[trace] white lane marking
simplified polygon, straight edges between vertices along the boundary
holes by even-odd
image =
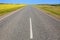
[[[33,35],[32,26],[32,21],[30,17],[30,39],[33,39]]]

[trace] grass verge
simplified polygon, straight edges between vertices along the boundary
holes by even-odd
[[[51,15],[59,19],[60,19],[60,5],[34,5],[39,9],[41,9]]]

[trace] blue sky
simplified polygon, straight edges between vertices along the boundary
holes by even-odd
[[[60,0],[0,0],[0,3],[15,3],[26,4],[60,4]]]

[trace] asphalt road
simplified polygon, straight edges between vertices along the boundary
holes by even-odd
[[[2,19],[1,21],[0,19],[0,40],[60,40],[60,21],[56,20],[42,11],[35,8],[31,6],[26,6],[28,7],[25,7],[21,9],[20,9],[12,14],[13,15],[7,16],[7,17]]]

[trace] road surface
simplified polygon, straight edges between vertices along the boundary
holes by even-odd
[[[31,6],[26,6],[28,7],[25,7],[21,9],[18,9],[20,10],[13,13],[13,14],[2,19],[2,21],[0,18],[0,40],[60,40],[60,21],[56,20],[42,11],[35,8]]]

